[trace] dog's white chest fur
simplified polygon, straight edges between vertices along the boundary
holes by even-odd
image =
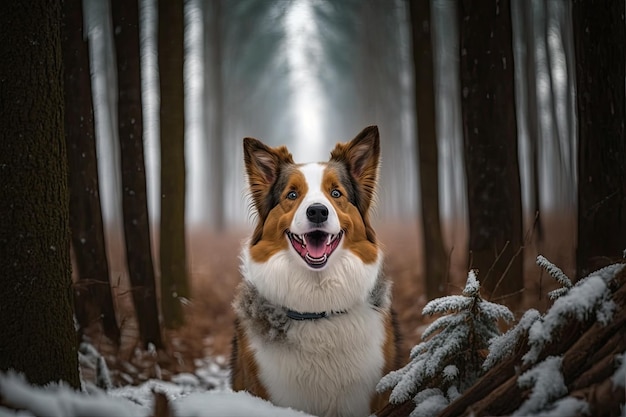
[[[370,415],[370,403],[384,366],[385,316],[371,305],[369,298],[379,276],[382,260],[382,254],[375,264],[366,265],[349,251],[339,249],[323,274],[306,270],[296,263],[300,261],[286,252],[279,252],[268,263],[256,263],[250,259],[248,250],[243,249],[241,269],[244,278],[254,286],[262,296],[274,303],[302,312],[347,311],[343,314],[334,314],[327,318],[291,322],[284,339],[271,342],[263,335],[251,331],[247,332],[258,367],[259,377],[274,404],[299,409],[318,416],[362,417]]]
[[[385,331],[381,314],[368,305],[362,304],[349,312],[326,319],[298,321],[290,328],[285,342],[268,344],[251,336],[251,342],[259,368],[259,375],[270,396],[273,403],[298,409],[320,416],[350,416],[361,417],[370,415],[370,403],[374,387],[381,377],[384,363],[383,350]]]

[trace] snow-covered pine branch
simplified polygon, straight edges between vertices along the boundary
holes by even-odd
[[[563,375],[561,371],[562,357],[550,356],[543,361],[521,375],[518,379],[517,383],[520,388],[528,388],[532,389],[528,399],[512,414],[516,416],[523,416],[532,414],[545,409],[547,405],[564,396],[568,391],[565,385]]]
[[[566,294],[558,298],[548,312],[533,323],[529,330],[528,343],[530,348],[523,358],[524,364],[535,363],[546,345],[558,336],[559,332],[572,318],[582,322],[593,314],[598,322],[606,325],[611,319],[616,306],[611,297],[611,292],[608,286],[609,281],[619,272],[623,269],[626,264],[613,264],[592,273],[572,286]]]
[[[480,284],[476,276],[476,270],[470,270],[466,281],[466,285],[463,291],[463,295],[467,297],[480,297],[479,292],[480,288]]]
[[[483,372],[482,366],[489,341],[500,334],[497,324],[498,319],[513,320],[513,315],[507,307],[483,300],[480,295],[480,284],[474,271],[470,271],[462,294],[442,297],[431,301],[424,307],[422,314],[429,315],[448,313],[430,324],[423,334],[422,341],[411,350],[410,361],[405,367],[385,375],[376,388],[380,392],[392,389],[389,402],[397,404],[413,399],[417,405],[411,416],[434,415],[461,394],[461,392],[471,386]]]
[[[563,271],[544,257],[542,255],[538,255],[536,260],[536,264],[546,270],[550,276],[556,280],[562,287],[550,292],[548,295],[551,300],[554,300],[567,293],[573,285],[571,281]]]
[[[512,354],[522,335],[526,333],[535,321],[540,319],[541,315],[536,309],[531,309],[526,311],[522,317],[516,325],[503,334],[495,337],[490,340],[489,347],[489,353],[483,364],[483,368],[486,372],[495,365]]]

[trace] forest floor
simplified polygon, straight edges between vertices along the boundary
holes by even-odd
[[[108,232],[109,253],[117,315],[122,334],[121,344],[118,348],[103,335],[99,325],[95,324],[85,332],[84,341],[95,348],[106,360],[113,386],[138,385],[150,379],[172,380],[184,375],[193,383],[208,389],[226,384],[234,317],[231,303],[235,289],[240,280],[238,269],[238,257],[241,245],[247,234],[246,230],[235,230],[219,235],[196,229],[190,234],[188,242],[192,296],[186,306],[186,324],[178,330],[166,330],[163,336],[166,348],[161,351],[142,350],[123,264],[123,248],[120,237]],[[418,342],[425,327],[432,319],[423,317],[421,311],[427,301],[422,289],[422,257],[418,225],[396,222],[377,225],[377,231],[385,252],[385,268],[393,283],[393,306],[397,313],[403,341],[402,347],[403,357],[408,358],[408,350]],[[525,289],[523,305],[515,312],[518,319],[527,308],[534,307],[544,312],[548,305],[546,293],[556,287],[534,263],[538,251],[533,245],[527,244],[524,258],[525,270]],[[556,215],[545,235],[553,237],[544,241],[541,253],[572,277],[573,259],[571,219]],[[449,226],[446,235],[449,246],[454,248],[450,253],[450,276],[448,280],[448,293],[459,294],[465,284],[467,255],[462,229]],[[85,358],[81,362],[81,370],[84,381],[95,382],[96,361]],[[496,301],[506,305],[506,300]]]

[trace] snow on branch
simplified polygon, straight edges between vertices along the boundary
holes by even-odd
[[[443,297],[431,301],[424,307],[422,314],[429,315],[448,313],[430,324],[422,336],[422,342],[412,348],[410,355],[410,362],[404,367],[385,375],[378,384],[377,390],[381,392],[391,389],[390,402],[396,404],[405,402],[412,398],[417,405],[411,416],[419,416],[434,415],[459,396],[461,392],[473,384],[483,372],[482,366],[489,341],[500,333],[496,323],[500,318],[510,322],[515,317],[507,307],[483,300],[480,295],[480,284],[474,271],[469,271],[463,294]]]
[[[467,297],[472,297],[479,296],[480,284],[476,276],[476,270],[470,270],[468,274],[468,279],[467,277],[466,285],[463,291],[463,295]]]
[[[611,293],[607,285],[608,281],[619,269],[606,270],[608,267],[591,274],[580,281],[564,295],[555,300],[554,304],[542,318],[534,322],[529,330],[529,350],[523,357],[524,364],[535,363],[544,347],[555,338],[559,337],[560,330],[567,325],[568,321],[573,318],[579,321],[583,321],[593,314],[599,322],[605,324],[609,322],[615,309],[615,305],[611,298]]]
[[[547,405],[562,397],[568,393],[561,370],[562,361],[562,357],[557,357],[551,356],[527,371],[518,378],[518,385],[521,388],[533,388],[529,398],[512,414],[522,416],[532,414],[545,409]]]
[[[562,287],[552,291],[548,294],[551,300],[554,300],[567,293],[573,285],[571,281],[563,271],[544,257],[542,255],[538,255],[536,261],[537,265],[538,265],[547,271],[550,276],[560,283]]]
[[[538,255],[536,261],[537,265],[541,266],[543,268],[555,279],[564,287],[571,288],[573,285],[571,281],[563,271],[544,257],[542,255]]]
[[[486,371],[490,369],[496,364],[511,355],[515,347],[523,334],[525,334],[535,321],[539,320],[541,316],[539,312],[535,309],[531,309],[526,311],[516,326],[513,327],[503,334],[495,337],[490,340],[489,347],[489,353],[483,364],[483,369]]]
[[[437,414],[448,405],[449,401],[446,397],[446,395],[438,389],[433,389],[429,388],[422,391],[417,394],[414,399],[416,406],[410,415],[410,417],[431,417]]]
[[[426,304],[422,312],[423,315],[432,315],[440,313],[454,312],[469,308],[474,300],[470,297],[455,295],[453,296],[446,296],[435,299]]]
[[[616,360],[619,366],[617,368],[611,379],[612,382],[615,387],[626,388],[626,351],[620,355],[616,355]]]

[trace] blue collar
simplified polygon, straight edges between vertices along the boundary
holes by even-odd
[[[347,311],[333,311],[329,313],[325,312],[314,313],[308,312],[301,313],[293,310],[287,309],[285,314],[291,319],[300,321],[307,320],[315,320],[329,317],[332,315],[343,314]]]

